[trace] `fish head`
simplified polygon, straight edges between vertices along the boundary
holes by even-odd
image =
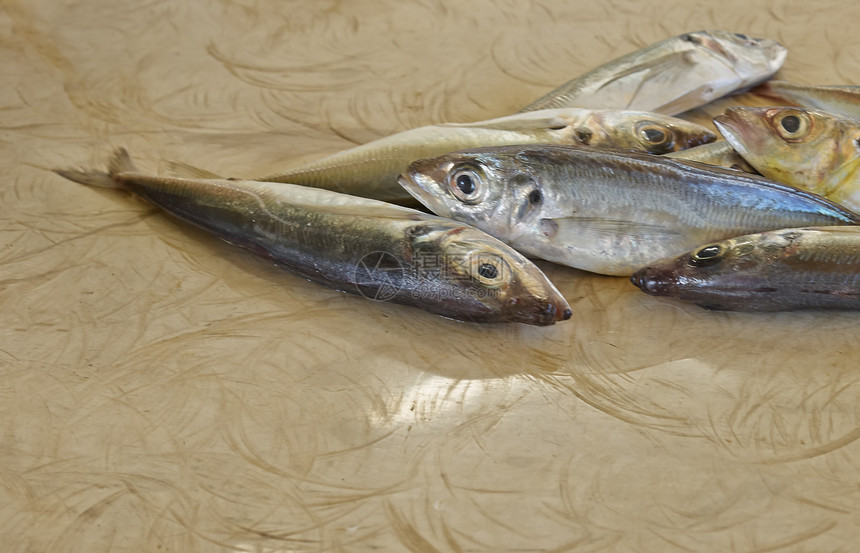
[[[824,193],[833,173],[848,164],[855,165],[860,157],[860,122],[817,110],[791,107],[756,108],[746,107],[733,107],[714,119],[714,123],[730,144],[757,170],[766,177],[815,192]]]
[[[671,46],[663,60],[653,65],[652,70],[658,77],[653,77],[654,86],[641,86],[647,89],[654,106],[647,109],[669,114],[676,114],[701,106],[725,95],[761,82],[772,76],[783,64],[788,50],[774,40],[752,38],[742,34],[716,30],[685,33],[668,42]],[[634,107],[634,103],[627,103],[628,107]]]
[[[517,322],[535,325],[548,325],[571,318],[570,306],[560,292],[535,264],[502,242],[471,226],[446,222],[425,232],[413,233],[411,248],[413,261],[424,271],[434,271],[437,277],[430,282],[441,283],[433,289],[417,289],[423,303],[439,302],[439,311],[469,321]]]
[[[658,262],[634,272],[630,281],[648,295],[671,297],[692,302],[709,309],[737,309],[757,294],[765,294],[774,291],[767,279],[767,268],[773,264],[793,241],[797,234],[790,230],[744,236],[707,244],[676,258]]]
[[[491,148],[479,148],[455,152],[435,158],[414,161],[399,179],[400,184],[421,203],[436,214],[473,225],[496,237],[508,240],[517,233],[515,228],[534,223],[544,199],[541,189],[536,185],[528,167],[521,162],[518,154],[522,148],[516,145]]]
[[[742,88],[756,84],[772,76],[783,64],[787,55],[787,49],[778,42],[770,39],[754,38],[741,33],[736,33],[720,30],[710,30],[683,35],[686,40],[697,43],[702,49],[721,61],[725,66],[730,67],[737,76],[739,80],[735,88]]]
[[[640,150],[659,155],[713,142],[717,137],[715,133],[703,126],[679,118],[648,112],[620,110],[595,110],[589,120],[589,126],[592,135],[603,137],[604,144],[600,144],[595,140],[578,142],[585,145],[606,146],[615,148]]]

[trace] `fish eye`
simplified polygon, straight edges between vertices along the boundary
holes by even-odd
[[[759,43],[759,39],[757,39],[741,33],[734,33],[734,36],[746,46],[754,46]]]
[[[478,274],[483,277],[487,279],[494,279],[498,277],[498,269],[493,265],[488,263],[484,263],[479,266],[478,270]]]
[[[774,116],[774,127],[779,136],[785,140],[790,141],[794,141],[802,139],[808,133],[810,126],[810,122],[808,116],[802,112],[794,110],[782,110]]]
[[[486,187],[483,173],[479,168],[471,166],[462,166],[453,170],[449,175],[448,184],[450,190],[455,197],[461,201],[468,204],[477,203],[483,197]]]
[[[695,36],[691,34],[685,34],[681,36],[682,41],[690,42],[695,44],[699,44],[700,40]]]
[[[509,270],[507,262],[500,256],[484,253],[474,256],[471,260],[471,265],[472,269],[470,273],[473,279],[485,287],[490,288],[498,288],[506,281]]]
[[[732,33],[732,35],[736,40],[736,42],[742,46],[749,47],[753,47],[759,44],[761,40],[741,33]]]
[[[800,126],[800,119],[796,116],[790,115],[783,118],[781,122],[783,129],[790,133],[796,133]]]
[[[664,153],[669,151],[674,145],[671,131],[664,126],[651,122],[646,122],[637,126],[637,131],[639,138],[643,140],[649,152],[654,153]]]
[[[456,179],[456,184],[462,193],[468,195],[473,193],[476,187],[472,178],[471,175],[465,174],[459,174]]]
[[[689,264],[698,267],[711,265],[718,262],[724,253],[724,248],[719,244],[713,244],[704,246],[693,252],[690,256]]]
[[[656,127],[648,127],[641,130],[641,134],[647,141],[655,144],[659,144],[665,142],[667,138],[667,134],[662,130]]]
[[[542,202],[542,194],[539,189],[535,188],[528,195],[528,199],[529,203],[534,205]]]

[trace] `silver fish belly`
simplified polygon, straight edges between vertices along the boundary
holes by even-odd
[[[656,260],[677,256],[703,242],[772,229],[816,225],[857,224],[858,215],[813,194],[745,173],[702,164],[634,153],[568,146],[518,146],[470,150],[414,162],[400,183],[434,213],[472,224],[508,243],[526,254],[597,273],[624,276]]]
[[[123,149],[116,154],[108,172],[57,171],[60,175],[84,184],[129,190],[165,211],[309,279],[368,298],[412,305],[447,317],[476,322],[518,322],[547,326],[572,315],[564,298],[535,265],[504,244],[473,227],[399,206],[296,185],[220,179],[184,179],[147,176],[137,170]]]
[[[673,260],[664,261],[637,271],[631,278],[634,285],[651,295],[672,297],[712,309],[743,311],[776,311],[800,309],[860,309],[860,227],[832,227],[785,229],[738,237],[702,246]]]
[[[698,107],[734,91],[754,85],[770,77],[780,68],[786,57],[787,50],[775,40],[751,38],[741,34],[715,30],[688,33],[664,40],[611,61],[567,82],[521,110],[525,111],[570,106],[597,108],[632,109],[658,112],[673,115]]]

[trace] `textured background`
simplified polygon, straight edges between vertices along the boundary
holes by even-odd
[[[624,552],[628,551],[849,552],[860,542],[860,346],[858,313],[728,314],[648,297],[625,281],[542,263],[574,308],[573,320],[548,328],[472,325],[332,291],[275,269],[251,255],[173,221],[128,196],[76,186],[44,170],[53,167],[102,166],[114,146],[126,146],[146,171],[165,171],[165,160],[185,161],[230,176],[260,175],[400,130],[432,122],[476,120],[510,113],[575,75],[641,46],[685,31],[718,28],[777,39],[790,48],[782,78],[817,84],[860,84],[860,4],[849,2],[537,1],[437,0],[136,2],[125,0],[1,0],[0,5],[0,158],[6,171],[0,190],[0,531],[5,552],[513,551]]]

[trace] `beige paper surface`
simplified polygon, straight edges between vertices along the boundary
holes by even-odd
[[[45,170],[57,167],[103,167],[113,147],[126,146],[143,169],[164,173],[166,161],[183,161],[228,176],[259,176],[400,130],[434,122],[478,120],[510,113],[575,75],[646,44],[688,31],[717,28],[780,40],[790,51],[780,78],[814,84],[860,84],[860,5],[849,2],[709,2],[271,1],[168,2],[7,0],[0,4],[0,154],[6,174],[0,189],[0,535],[4,551],[98,552],[511,551],[619,552],[638,551],[853,551],[860,539],[860,344],[860,313],[721,314],[644,295],[626,281],[540,263],[572,305],[573,319],[550,328],[461,324],[408,307],[364,300],[308,282],[164,215],[127,195],[77,186]],[[692,114],[700,121],[719,107]]]

